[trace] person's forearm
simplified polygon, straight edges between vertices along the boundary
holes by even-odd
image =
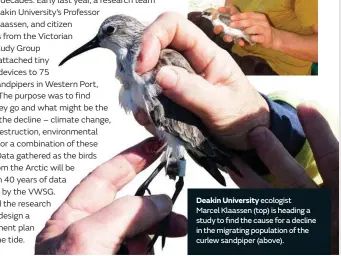
[[[298,34],[281,30],[275,29],[274,31],[275,41],[274,39],[273,49],[283,52],[298,59],[314,62],[318,62],[318,34],[310,35],[298,35]]]

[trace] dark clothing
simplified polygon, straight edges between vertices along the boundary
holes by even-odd
[[[188,19],[194,23],[197,26],[213,41],[220,47],[224,49],[229,52],[232,57],[241,68],[245,75],[278,75],[267,63],[264,59],[251,55],[242,57],[232,52],[232,47],[234,43],[229,43],[225,42],[220,35],[214,34],[213,30],[213,26],[211,22],[205,18],[201,18],[201,12],[193,12],[188,14]]]
[[[265,60],[259,57],[253,56],[251,55],[242,57],[232,52],[231,50],[233,43],[224,43],[231,45],[229,49],[230,50],[226,49],[235,61],[239,66],[245,75],[278,75],[267,63]],[[218,37],[223,41],[219,35]]]
[[[286,149],[292,156],[296,157],[301,150],[306,140],[306,137],[302,126],[299,120],[296,109],[287,103],[282,101],[272,101],[265,96],[263,96],[266,100],[269,106],[270,110],[270,129],[275,136],[281,141],[283,145]]]
[[[262,95],[267,102],[269,106],[270,110],[270,130],[283,145],[288,152],[295,158],[298,154],[302,148],[306,140],[306,136],[303,129],[298,117],[296,109],[292,106],[284,102],[280,101],[271,101],[267,96]],[[261,175],[269,175],[269,170],[260,159],[254,149],[246,151],[240,151],[238,154],[255,172]]]

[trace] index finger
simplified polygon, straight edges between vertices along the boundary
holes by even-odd
[[[225,6],[233,5],[232,4],[232,0],[225,0]]]
[[[238,11],[234,6],[230,5],[226,5],[223,7],[219,7],[218,10],[219,13],[224,13],[228,14],[233,15],[237,13],[238,13]]]
[[[298,108],[298,115],[301,122],[314,155],[320,173],[325,183],[330,184],[338,183],[339,179],[338,177],[339,173],[339,144],[330,127],[328,123],[324,117],[314,108],[309,106],[299,105]]]
[[[126,150],[111,159],[98,167],[92,172],[77,186],[73,190],[66,200],[52,216],[50,220],[62,220],[65,224],[69,224],[75,221],[85,217],[99,210],[113,201],[117,192],[128,183],[140,172],[154,162],[159,157],[160,153],[158,153],[163,144],[155,138],[150,138]]]
[[[280,184],[286,187],[295,188],[313,188],[318,187],[309,177],[306,173],[305,169],[295,160],[271,131],[264,127],[259,127],[250,132],[249,137],[251,144],[255,147],[257,154],[264,163],[268,168],[270,172],[274,175]]]
[[[170,46],[178,51],[182,52],[186,59],[190,62],[196,73],[200,74],[204,72],[217,56],[222,55],[227,56],[228,54],[221,49],[204,34],[199,28],[179,14],[173,13],[164,13],[157,18],[145,31],[143,37],[141,45],[141,51],[138,58],[137,71],[139,73],[144,73],[149,71],[155,67],[158,61],[160,51],[168,46]]]
[[[247,19],[264,20],[266,19],[266,17],[265,15],[261,13],[251,12],[246,12],[242,13],[237,13],[231,16],[231,20],[234,21]]]

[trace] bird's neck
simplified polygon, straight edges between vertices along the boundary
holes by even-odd
[[[117,56],[118,67],[120,67],[124,73],[125,74],[130,76],[134,74],[135,72],[136,64],[137,62],[137,58],[140,52],[140,39],[138,39],[133,41],[131,45],[125,48],[120,49],[116,54]]]
[[[116,76],[118,77],[122,84],[125,90],[130,90],[134,85],[142,83],[141,77],[135,72],[136,68],[137,58],[139,54],[139,50],[140,48],[138,44],[136,47],[131,47],[130,49],[124,48],[123,48],[118,52],[116,53],[117,57],[117,67]]]

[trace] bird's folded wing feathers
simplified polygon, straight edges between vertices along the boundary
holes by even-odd
[[[219,14],[218,17],[219,20],[228,26],[230,25],[231,21],[231,16],[228,14]]]
[[[195,148],[200,147],[207,139],[207,129],[199,117],[185,108],[177,104],[167,97],[163,95],[160,87],[156,84],[160,93],[154,98],[157,102],[150,114],[153,121],[156,126],[160,126],[164,128],[166,132],[177,137]],[[163,49],[161,52],[158,64],[155,71],[155,75],[164,66],[177,66],[185,69],[190,73],[196,73],[185,58],[179,53],[170,49]],[[210,154],[210,151],[205,153]]]
[[[193,113],[175,103],[170,99],[162,94],[161,88],[156,83],[157,89],[160,93],[153,99],[154,103],[152,108],[149,114],[155,126],[160,127],[166,132],[178,138],[183,141],[189,154],[196,162],[207,170],[220,184],[225,185],[225,182],[223,177],[217,168],[217,166],[225,166],[232,168],[233,166],[229,158],[229,152],[221,149],[211,137],[206,126],[203,123],[200,118]],[[160,57],[154,76],[164,66],[168,65],[180,67],[185,69],[190,73],[195,73],[195,72],[186,59],[179,53],[170,49],[165,49],[161,52]]]

